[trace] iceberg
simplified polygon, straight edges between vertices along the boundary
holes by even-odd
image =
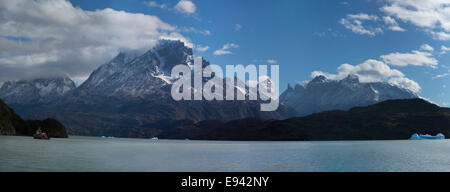
[[[440,133],[435,136],[429,135],[430,134],[423,135],[415,133],[416,134],[413,134],[410,138],[410,140],[436,140],[445,139],[445,135],[441,133]]]

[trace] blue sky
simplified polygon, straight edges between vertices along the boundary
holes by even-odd
[[[85,19],[77,13],[111,14],[104,9],[111,8],[114,14],[120,11],[136,15],[141,14],[154,16],[164,23],[157,26],[176,33],[170,33],[171,36],[178,36],[193,44],[196,55],[203,56],[214,64],[222,65],[231,64],[267,64],[271,59],[280,65],[280,86],[282,91],[290,84],[302,83],[312,78],[312,74],[323,74],[333,79],[339,79],[349,74],[355,74],[365,81],[384,81],[397,84],[418,92],[419,95],[444,106],[450,106],[449,72],[450,64],[450,3],[445,1],[381,0],[334,1],[328,0],[285,0],[281,1],[265,0],[184,0],[184,6],[179,6],[180,0],[153,1],[135,0],[71,0],[69,4],[60,3],[66,6],[73,6],[65,12],[74,12],[72,19],[78,17]],[[18,41],[24,39],[35,39],[24,34],[18,37],[0,30],[0,36],[10,41]],[[89,73],[84,71],[68,72],[75,79],[83,79]],[[86,65],[87,72],[98,66]],[[92,19],[93,23],[102,22],[98,19]],[[101,63],[101,59],[89,61]],[[221,50],[227,44],[228,49]],[[64,71],[70,69],[60,67]],[[123,39],[125,43],[131,40]],[[125,33],[114,34],[119,36]],[[103,58],[111,56],[106,54]],[[170,25],[170,30],[165,24]]]

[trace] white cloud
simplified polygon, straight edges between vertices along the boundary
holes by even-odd
[[[419,92],[420,88],[419,84],[410,79],[406,78],[404,74],[398,70],[392,69],[386,64],[381,61],[370,59],[358,65],[343,64],[337,68],[337,74],[332,74],[320,71],[314,71],[311,73],[311,77],[315,77],[321,75],[333,80],[340,80],[345,78],[350,75],[356,75],[361,82],[387,82],[398,86],[402,88],[408,89],[414,92]]]
[[[392,31],[396,31],[401,32],[407,31],[404,28],[400,27],[397,21],[393,18],[389,16],[379,17],[376,15],[371,15],[364,13],[361,13],[357,14],[350,14],[346,16],[346,18],[341,19],[340,22],[344,27],[353,31],[354,33],[362,35],[366,35],[375,36],[375,35],[383,33],[383,29],[381,28],[386,28]],[[377,27],[369,26],[368,27],[364,25],[364,22],[372,22],[373,25],[377,25]],[[380,21],[384,22],[384,25],[379,24]]]
[[[319,37],[326,37],[326,32],[315,32],[314,35],[317,35]]]
[[[398,52],[387,54],[389,55],[384,55],[380,56],[383,60],[386,63],[395,66],[400,66],[402,67],[410,65],[415,66],[426,66],[434,68],[437,68],[438,62],[433,56],[432,53],[414,50],[410,53],[398,53]]]
[[[211,31],[209,30],[199,30],[193,27],[184,27],[180,28],[180,31],[184,32],[193,33],[201,34],[207,36],[211,35]]]
[[[223,50],[217,50],[212,54],[217,55],[223,55],[232,54],[232,52],[231,51]]]
[[[183,42],[184,42],[185,46],[192,48],[194,48],[194,44],[190,42],[190,40],[179,33],[175,32],[170,32],[172,33],[164,33],[160,35],[160,39],[173,40],[179,40]]]
[[[277,64],[278,62],[278,61],[273,59],[269,59],[268,58],[267,63],[272,64]]]
[[[155,45],[158,40],[164,38],[181,40],[189,46],[193,46],[188,39],[177,33],[177,27],[173,26],[162,21],[156,16],[114,10],[109,8],[100,10],[88,11],[75,7],[68,1],[63,0],[41,1],[17,0],[13,1],[0,1],[0,36],[32,39],[28,41],[15,41],[10,39],[0,38],[0,81],[28,78],[32,76],[42,77],[52,73],[62,73],[67,74],[73,78],[85,77],[101,64],[115,56],[120,48],[137,49],[148,49]]]
[[[407,31],[399,26],[389,26],[388,28],[393,31],[397,31],[402,32]]]
[[[442,73],[444,74],[440,74],[433,77],[433,79],[442,78],[450,75],[450,73]]]
[[[382,18],[384,19],[383,20],[386,25],[388,25],[388,28],[393,31],[399,31],[401,32],[406,31],[406,30],[400,27],[395,19],[391,17],[387,16],[386,16]]]
[[[236,24],[235,27],[235,31],[240,31],[242,29],[242,25],[240,24]]]
[[[423,44],[420,48],[421,50],[426,51],[433,52],[434,50],[435,49],[431,46],[427,44]]]
[[[150,7],[155,7],[163,9],[167,8],[167,5],[165,4],[160,4],[155,1],[148,1],[150,2],[145,2],[146,5]]]
[[[449,40],[450,40],[450,31],[449,33],[445,32],[436,32],[428,30],[429,33],[433,35],[432,36],[436,39],[444,41]]]
[[[388,4],[381,8],[382,11],[390,16],[395,17],[405,22],[408,22],[425,29],[429,31],[435,38],[442,40],[450,40],[450,2],[447,0],[388,0]]]
[[[179,12],[188,14],[192,14],[196,12],[196,6],[192,1],[186,0],[181,0],[175,5],[174,9]]]
[[[347,15],[347,18],[354,20],[371,20],[375,21],[379,19],[378,16],[374,15],[369,15],[364,13],[361,13],[357,14],[351,14]]]
[[[210,49],[210,47],[208,46],[197,45],[196,48],[196,50],[200,52],[204,52]]]
[[[223,46],[221,49],[214,51],[213,55],[223,55],[232,54],[232,52],[228,50],[232,48],[239,48],[239,45],[232,43],[228,43],[224,45]]]
[[[88,76],[80,76],[78,77],[72,78],[72,79],[77,87],[80,85],[90,77]]]
[[[386,16],[384,17],[383,18],[383,19],[385,23],[385,24],[392,25],[396,25],[399,24],[395,21],[396,20],[391,17],[387,16]]]
[[[442,46],[441,45],[441,50],[440,54],[442,55],[445,54],[450,51],[450,47]]]
[[[45,64],[51,62],[55,62],[59,60],[58,54],[55,52],[51,53],[41,53],[25,55],[13,56],[12,57],[0,58],[0,63],[3,65],[8,65],[12,67],[13,67],[17,64],[20,64],[25,66],[28,67],[36,66],[41,64]]]
[[[415,93],[419,92],[421,89],[420,85],[416,82],[410,79],[403,77],[395,77],[390,79],[389,78],[388,83],[389,83],[393,85],[397,86],[401,88],[410,90]]]
[[[363,13],[359,13],[361,14],[350,14],[340,20],[340,23],[345,26],[344,27],[353,31],[354,33],[362,35],[367,35],[374,36],[377,34],[383,33],[382,29],[378,27],[366,27],[363,25],[363,21],[376,21],[379,19],[378,16],[374,15],[370,15]]]
[[[388,65],[380,61],[376,60],[370,59],[356,66],[348,64],[343,64],[337,68],[337,74],[333,74],[325,73],[320,71],[316,71],[312,72],[312,77],[319,76],[317,75],[322,75],[330,79],[339,80],[344,78],[350,75],[357,75],[360,79],[361,82],[379,82],[391,77],[403,77],[404,75],[403,73],[395,69],[391,69]]]

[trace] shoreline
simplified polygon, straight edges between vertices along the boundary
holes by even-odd
[[[441,139],[427,139],[419,140],[401,139],[397,139],[375,140],[304,140],[300,141],[296,140],[197,140],[191,139],[187,140],[181,139],[164,139],[152,140],[152,138],[137,138],[123,137],[103,138],[100,136],[94,136],[72,135],[68,135],[68,138],[51,138],[54,139],[61,139],[61,140],[77,138],[88,138],[108,140],[142,140],[158,142],[159,141],[181,141],[188,142],[192,141],[197,142],[237,142],[256,143],[260,142],[267,143],[281,143],[304,142],[368,142],[391,141],[409,141],[413,142],[422,141],[441,141],[450,140],[449,138]],[[21,137],[34,138],[31,136],[9,135],[0,135],[0,137]]]

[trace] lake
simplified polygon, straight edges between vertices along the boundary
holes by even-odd
[[[116,171],[149,172],[153,171],[174,172],[208,171],[271,172],[302,172],[329,171],[333,172],[352,171],[450,171],[450,140],[431,140],[411,141],[407,140],[387,141],[331,141],[309,142],[243,142],[209,141],[160,140],[84,137],[72,136],[68,139],[35,140],[30,137],[0,136],[0,171]]]

